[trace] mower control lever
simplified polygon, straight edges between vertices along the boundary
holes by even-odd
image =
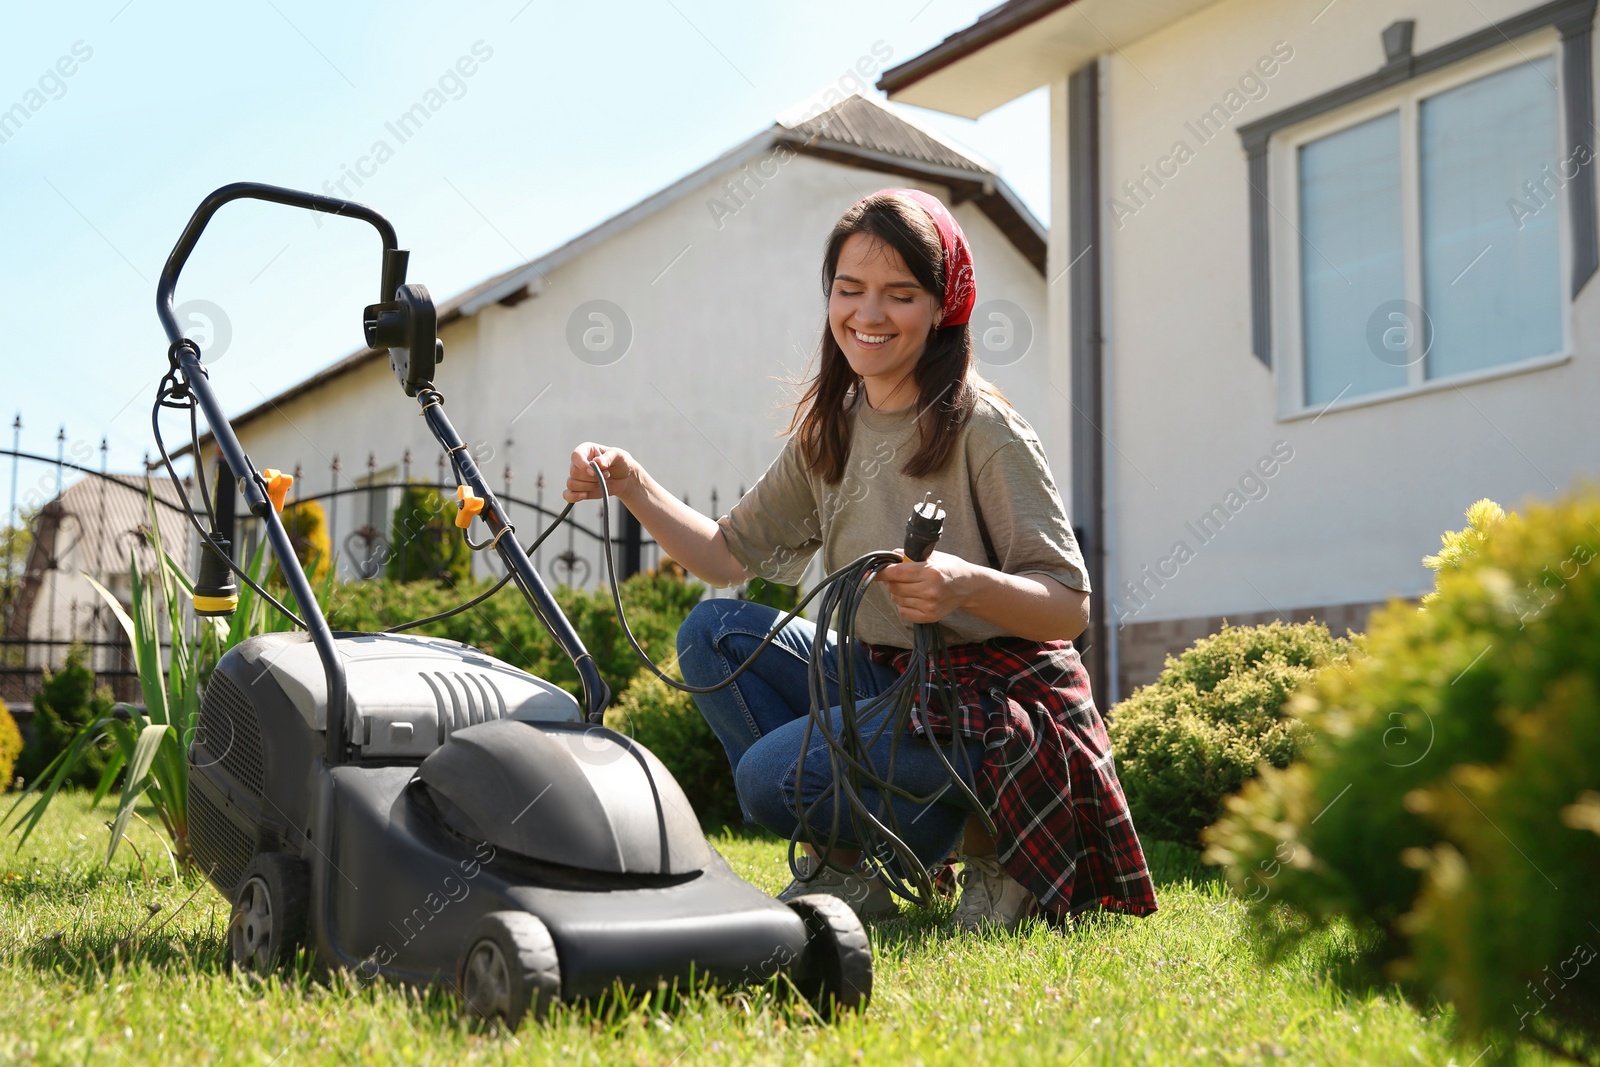
[[[391,367],[409,397],[431,384],[436,366],[442,359],[443,347],[437,336],[437,314],[427,288],[419,283],[398,286],[390,299],[365,307],[363,314],[363,329],[366,342],[371,349],[389,349]]]

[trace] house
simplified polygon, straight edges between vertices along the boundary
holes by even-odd
[[[127,659],[128,640],[121,626],[89,580],[99,582],[126,608],[131,602],[130,560],[136,560],[146,577],[156,574],[152,530],[152,503],[163,548],[178,565],[187,569],[193,533],[179,506],[177,490],[163,471],[146,478],[142,475],[92,474],[70,485],[40,508],[32,523],[32,535],[16,599],[4,624],[6,655],[0,665],[0,696],[25,723],[44,668],[61,668],[74,644],[84,646],[86,662],[120,699],[136,698],[136,675]]]
[[[779,121],[686,176],[563,245],[439,303],[444,356],[436,380],[454,422],[492,483],[523,502],[509,509],[526,542],[560,506],[571,449],[585,440],[617,445],[634,453],[658,481],[712,515],[724,513],[780,453],[794,391],[783,380],[804,377],[827,323],[820,271],[825,240],[835,220],[859,198],[885,187],[913,185],[949,202],[974,247],[981,302],[973,321],[983,332],[984,370],[1045,434],[1051,414],[1049,380],[1034,323],[1043,323],[1045,232],[1039,221],[986,164],[920,126],[904,109],[855,93],[820,111]],[[445,482],[442,455],[390,371],[386,354],[362,349],[232,420],[256,466],[302,471],[295,492],[311,496],[344,489],[324,509],[344,575],[377,573],[368,563],[371,539],[390,530],[397,490],[349,491],[406,479]],[[604,575],[594,544],[559,536],[542,551],[546,580],[590,585]],[[597,529],[598,504],[585,504],[573,517]],[[543,503],[545,518],[526,505]]]
[[[1093,644],[1106,649],[1095,684],[1112,699],[1155,677],[1165,657],[1221,626],[1317,616],[1341,633],[1391,597],[1415,598],[1432,584],[1420,560],[1485,495],[1507,506],[1561,492],[1600,466],[1600,436],[1586,429],[1600,400],[1600,298],[1593,166],[1595,0],[1410,0],[1010,0],[878,80],[890,99],[973,118],[1039,87],[1049,87],[1052,177],[1045,360],[1071,398],[1070,431],[1056,433],[1051,454],[1084,537],[1098,602]]]

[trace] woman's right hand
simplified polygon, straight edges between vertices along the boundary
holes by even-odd
[[[563,493],[563,499],[570,502],[601,498],[599,480],[590,465],[591,460],[597,461],[606,475],[606,490],[614,498],[625,501],[642,482],[643,469],[626,450],[585,441],[572,452],[567,486]]]

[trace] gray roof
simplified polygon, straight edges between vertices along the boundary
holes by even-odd
[[[812,142],[854,146],[968,173],[980,178],[993,176],[986,167],[907,120],[880,101],[856,94],[811,119],[789,127],[793,134]]]

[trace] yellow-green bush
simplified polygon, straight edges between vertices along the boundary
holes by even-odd
[[[1600,488],[1591,487],[1567,499],[1496,520],[1482,512],[1470,545],[1438,573],[1436,594],[1423,609],[1397,602],[1376,614],[1347,667],[1324,669],[1291,709],[1318,733],[1301,761],[1249,783],[1206,834],[1208,860],[1222,864],[1273,948],[1281,949],[1338,916],[1350,919],[1369,948],[1366,958],[1420,997],[1448,997],[1468,1034],[1506,1036],[1495,1045],[1503,1054],[1518,1034],[1548,1041],[1571,1026],[1600,1038],[1600,972],[1594,891],[1600,877],[1600,639]],[[1279,904],[1300,918],[1286,925]]]
[[[1348,656],[1349,641],[1333,637],[1322,623],[1285,624],[1277,621],[1265,626],[1229,627],[1201,640],[1177,657],[1167,657],[1164,671],[1155,682],[1136,690],[1113,708],[1107,722],[1120,777],[1141,835],[1197,845],[1199,832],[1221,815],[1223,802],[1264,764],[1283,768],[1296,757],[1310,729],[1284,713],[1289,693],[1313,676],[1320,664]]]
[[[298,560],[315,587],[325,580],[331,566],[333,553],[323,509],[317,501],[306,501],[286,506],[280,515]],[[274,585],[282,586],[284,581],[275,561],[269,576]]]
[[[11,788],[15,763],[22,750],[22,737],[14,719],[4,701],[0,699],[0,793]]]
[[[742,822],[731,770],[723,746],[700,713],[691,694],[670,687],[646,670],[636,679],[623,696],[606,714],[607,725],[634,738],[660,759],[681,786],[703,824],[714,825]],[[659,664],[670,677],[680,677],[675,654],[668,663]]]
[[[1505,517],[1503,509],[1492,500],[1485,498],[1476,502],[1466,510],[1467,526],[1459,531],[1448,531],[1441,535],[1441,548],[1438,554],[1422,557],[1424,565],[1437,573],[1459,570],[1478,555],[1492,531]],[[1424,606],[1433,602],[1439,595],[1437,589],[1421,597]]]

